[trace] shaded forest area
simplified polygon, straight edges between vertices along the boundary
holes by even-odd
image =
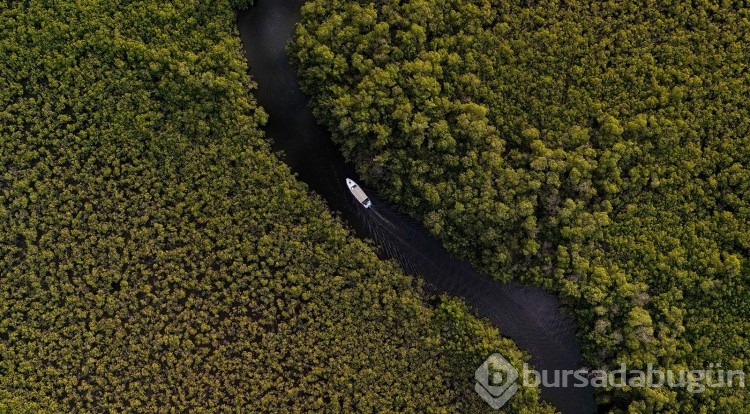
[[[750,291],[750,118],[747,101],[750,91],[750,10],[744,2],[552,1],[314,0],[305,6],[292,52],[306,92],[310,93],[316,116],[329,127],[346,156],[355,162],[368,183],[421,219],[452,250],[501,281],[516,280],[536,284],[558,294],[578,320],[585,357],[592,367],[614,369],[624,362],[632,369],[644,369],[649,362],[661,369],[709,369],[714,363],[729,369],[749,371]],[[624,388],[600,389],[598,400],[616,412],[749,412],[748,393],[742,388],[712,388],[698,395],[681,388]]]
[[[528,358],[488,324],[470,315],[465,305],[453,299],[436,298],[434,308],[426,307],[418,284],[390,262],[380,261],[369,246],[353,237],[269,150],[260,128],[268,117],[249,95],[254,84],[248,79],[230,2],[143,2],[8,2],[0,11],[0,341],[0,412],[352,412],[356,411],[469,412],[489,409],[473,392],[473,371],[488,354],[499,351],[519,366]],[[552,408],[537,404],[538,390],[526,389],[512,401],[510,412],[552,413]]]

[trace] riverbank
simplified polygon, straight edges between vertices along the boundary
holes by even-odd
[[[557,300],[540,289],[516,285],[501,285],[478,273],[468,265],[454,258],[421,226],[399,214],[398,209],[381,199],[373,200],[373,212],[361,212],[344,183],[345,177],[360,182],[351,164],[347,164],[327,132],[318,126],[304,94],[300,91],[297,77],[285,49],[293,37],[295,24],[299,18],[300,1],[262,2],[238,15],[238,24],[253,78],[258,82],[257,98],[270,115],[265,131],[273,142],[273,149],[284,153],[283,161],[314,191],[322,196],[330,207],[341,214],[349,226],[355,228],[360,236],[375,239],[391,257],[400,261],[404,268],[420,269],[418,273],[436,290],[464,299],[477,314],[490,320],[500,328],[502,334],[513,339],[523,349],[529,352],[537,369],[576,370],[582,366],[573,324],[561,312]],[[589,388],[575,388],[571,386],[542,389],[542,397],[565,413],[594,412],[593,390]],[[461,367],[470,378],[476,368],[475,364]]]

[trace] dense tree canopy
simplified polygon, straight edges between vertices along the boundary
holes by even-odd
[[[706,369],[713,363],[749,372],[750,292],[750,120],[747,101],[750,91],[750,10],[743,2],[551,1],[316,0],[305,5],[294,48],[294,57],[317,116],[328,125],[338,143],[371,184],[416,215],[453,250],[500,280],[519,279],[557,292],[577,315],[588,362],[597,367],[611,367],[623,361],[638,369],[650,362],[661,368]],[[684,389],[623,389],[605,390],[598,398],[615,409],[636,412],[744,412],[750,410],[745,389],[715,388],[695,396]]]
[[[379,260],[368,245],[352,237],[270,152],[259,128],[268,117],[253,100],[229,2],[4,2],[0,12],[0,399],[0,413],[41,412],[347,412],[360,411],[465,412],[489,409],[473,392],[473,370],[490,353],[500,351],[520,367],[526,356],[456,300],[438,297],[436,308],[426,307],[419,286],[391,263]],[[538,404],[536,389],[514,398],[509,411],[549,413],[552,409]]]

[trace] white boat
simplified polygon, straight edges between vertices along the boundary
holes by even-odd
[[[353,195],[365,208],[369,208],[372,204],[369,198],[363,190],[359,187],[357,183],[347,177],[346,182],[348,187]]]

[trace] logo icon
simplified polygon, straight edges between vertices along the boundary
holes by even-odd
[[[475,373],[476,384],[475,385],[475,391],[494,409],[498,409],[504,405],[518,390],[518,385],[515,383],[518,378],[518,372],[501,354],[494,353],[478,367]]]

